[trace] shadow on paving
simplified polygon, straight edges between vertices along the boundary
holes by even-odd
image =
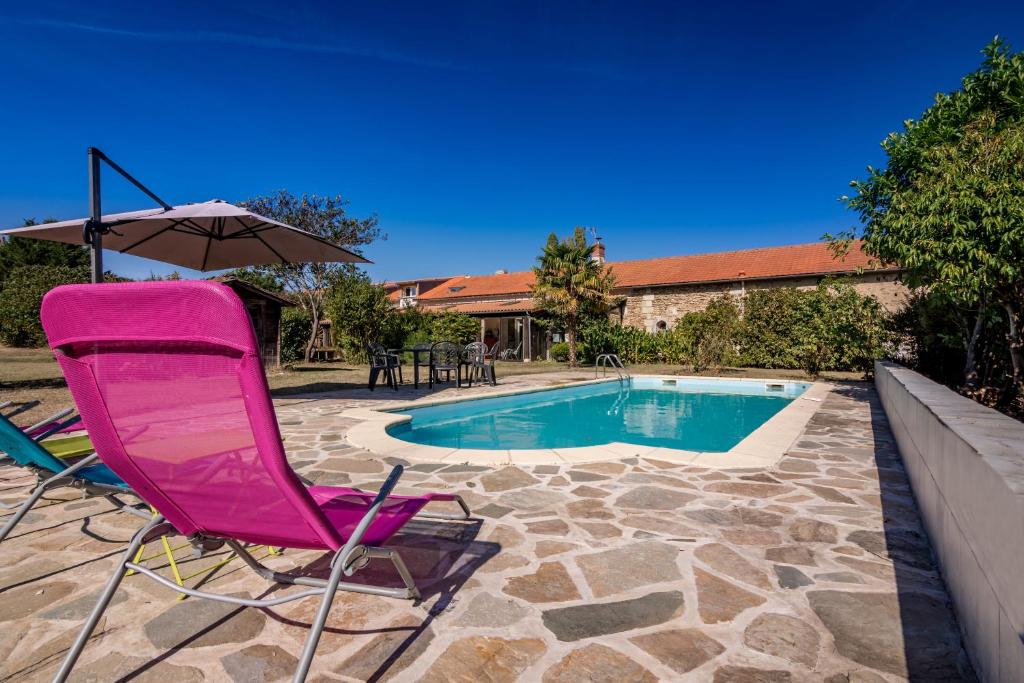
[[[835,395],[867,404],[870,408],[873,450],[864,463],[877,467],[884,531],[861,530],[852,532],[846,539],[871,554],[891,562],[897,592],[894,601],[891,594],[824,591],[809,594],[812,606],[836,638],[837,650],[846,657],[875,668],[906,677],[911,681],[977,681],[963,644],[952,604],[924,529],[902,460],[890,431],[885,413],[872,385],[844,385],[835,390]],[[851,459],[860,459],[850,452]]]
[[[437,616],[450,607],[456,594],[473,574],[501,550],[499,543],[477,541],[482,521],[475,518],[465,522],[413,519],[387,543],[387,547],[396,549],[404,560],[422,595],[422,604],[430,606],[401,623],[369,628],[340,628],[328,625],[324,628],[320,646],[332,635],[353,636],[377,635],[374,639],[344,663],[345,674],[372,682],[394,674],[407,666],[432,638],[431,624]],[[199,645],[215,631],[252,608],[238,608],[221,603],[223,613],[214,621],[169,646],[164,653],[146,662],[120,680],[133,680],[165,661],[179,651],[192,645]],[[367,567],[344,580],[353,583],[391,587],[404,585],[388,560],[373,560]],[[330,571],[331,554],[324,554],[306,566],[289,570],[299,574],[327,579]],[[277,608],[267,608],[260,611],[279,623],[302,629],[301,640],[308,635],[311,621],[283,615]],[[321,602],[317,595],[290,604],[307,603],[309,620]],[[257,597],[266,598],[286,586],[276,583]],[[335,608],[347,593],[351,597],[355,593],[340,591],[335,601]],[[371,600],[396,600],[388,597],[367,596]]]

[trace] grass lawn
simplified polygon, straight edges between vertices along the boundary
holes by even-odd
[[[26,402],[37,399],[41,404],[19,416],[19,423],[31,423],[72,404],[58,365],[48,349],[13,349],[0,346],[0,401]],[[366,387],[368,366],[333,362],[329,363],[295,364],[283,370],[267,374],[273,396],[283,396],[340,391]],[[699,373],[708,376],[793,379],[804,380],[809,378],[803,371],[750,368],[722,368],[716,371]],[[560,371],[568,369],[566,363],[548,362],[521,363],[498,361],[497,366],[497,377]],[[693,375],[692,371],[684,366],[653,364],[629,367],[633,374]],[[831,372],[822,374],[822,380],[862,380],[861,373]],[[404,369],[407,381],[412,381],[412,369],[408,366]],[[580,368],[589,376],[591,368]]]

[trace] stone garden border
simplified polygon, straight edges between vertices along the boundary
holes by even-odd
[[[411,462],[458,463],[494,466],[581,463],[615,460],[640,456],[672,462],[728,469],[740,468],[771,467],[780,459],[798,437],[827,394],[833,389],[831,383],[815,382],[800,396],[726,452],[700,452],[630,444],[617,442],[585,447],[554,449],[508,450],[459,449],[415,444],[392,437],[387,431],[388,427],[408,421],[412,418],[389,411],[560,389],[619,380],[613,378],[568,383],[551,387],[534,387],[491,393],[476,397],[455,397],[449,399],[405,402],[387,406],[386,411],[364,408],[349,409],[342,415],[360,421],[345,434],[349,443],[382,456],[400,458]],[[743,379],[656,375],[636,375],[640,377],[676,380],[706,380],[793,383],[793,380]]]

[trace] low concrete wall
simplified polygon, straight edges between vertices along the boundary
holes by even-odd
[[[875,383],[910,479],[923,520],[950,591],[973,664],[982,681],[1024,682],[1024,424],[965,398],[911,370],[883,361],[875,365]]]

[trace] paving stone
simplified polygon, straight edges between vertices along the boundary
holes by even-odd
[[[856,505],[856,501],[833,488],[799,482],[796,482],[825,500],[838,503],[844,503],[852,505]]]
[[[691,526],[663,517],[657,517],[638,515],[629,515],[621,520],[620,524],[626,527],[635,528],[670,536],[691,538],[704,535]]]
[[[244,643],[256,638],[263,629],[267,619],[263,611],[209,600],[189,600],[173,605],[145,624],[144,631],[147,638],[155,647],[164,649],[185,647],[194,648],[233,643]]]
[[[814,473],[818,472],[818,466],[806,459],[801,459],[785,458],[777,466],[779,470],[786,472],[809,473]]]
[[[738,587],[727,581],[695,567],[693,571],[695,575],[698,598],[698,611],[702,620],[710,624],[730,621],[745,610],[759,605],[765,602],[764,598]]]
[[[566,508],[570,516],[575,519],[593,519],[604,520],[613,519],[615,515],[606,507],[602,501],[594,499],[582,499],[568,504]]]
[[[510,525],[504,524],[496,524],[485,538],[487,542],[495,544],[499,546],[497,549],[499,553],[521,546],[525,541],[525,536],[519,531]]]
[[[790,672],[782,670],[767,670],[750,667],[730,665],[718,668],[714,674],[713,683],[788,683],[793,680]]]
[[[737,509],[723,510],[704,508],[705,509],[689,510],[682,511],[684,515],[691,520],[698,523],[716,526],[738,526],[744,523]]]
[[[533,473],[539,475],[547,475],[558,474],[561,468],[557,465],[538,465],[533,467]]]
[[[589,522],[577,521],[576,525],[585,530],[588,534],[597,539],[603,539],[616,538],[623,535],[622,530],[616,525],[604,522]]]
[[[686,673],[702,665],[725,651],[724,646],[698,629],[676,629],[631,637],[630,641],[667,666],[678,673]]]
[[[548,650],[540,639],[526,639],[508,640],[503,638],[474,636],[454,642],[441,654],[420,680],[424,683],[446,683],[457,682],[474,683],[485,680],[491,683],[514,682],[524,671],[535,663]]]
[[[695,557],[720,573],[748,584],[769,591],[771,585],[766,574],[751,564],[735,551],[727,546],[715,543],[699,547],[694,552]]]
[[[10,621],[30,616],[60,600],[70,595],[77,588],[76,584],[68,581],[55,581],[40,585],[31,584],[13,589],[3,595],[2,599],[3,607],[0,611],[0,622]]]
[[[838,653],[866,667],[918,680],[960,680],[964,675],[960,661],[959,633],[949,606],[931,596],[918,593],[873,593],[824,590],[807,592],[810,606],[832,634]]]
[[[640,683],[655,683],[659,680],[648,670],[622,653],[600,644],[595,643],[573,651],[545,672],[542,681],[546,683],[620,683],[625,681]]]
[[[851,557],[837,557],[836,561],[849,567],[859,572],[875,578],[886,580],[892,580],[895,576],[895,569],[892,564],[884,564],[880,562],[869,561]]]
[[[795,617],[782,614],[760,614],[744,631],[744,644],[751,649],[814,668],[817,661],[820,642],[820,635],[814,627]]]
[[[484,592],[476,595],[458,618],[454,622],[455,626],[465,627],[504,628],[520,621],[532,611],[527,607],[523,606],[513,600],[494,595],[488,592]]]
[[[725,529],[721,532],[724,539],[732,543],[740,545],[763,546],[776,545],[782,542],[782,538],[779,533],[771,530],[757,528],[753,529]]]
[[[864,581],[861,576],[852,572],[829,572],[825,573],[817,574],[814,577],[816,581],[862,584]]]
[[[153,663],[144,657],[125,656],[118,653],[108,653],[99,659],[76,667],[68,679],[70,683],[104,683],[108,681],[131,681],[135,683],[160,683],[164,681],[173,681],[177,683],[199,683],[206,678],[200,669],[190,666],[174,665],[164,661]]]
[[[793,565],[810,566],[817,566],[813,551],[805,546],[785,546],[766,549],[765,558],[770,561]]]
[[[682,577],[676,563],[680,552],[677,547],[657,541],[648,541],[576,558],[576,563],[580,568],[595,597],[606,597],[636,588],[662,582],[677,580]]]
[[[298,664],[298,659],[278,646],[258,644],[221,657],[221,662],[231,679],[239,683],[267,683],[271,681],[290,680]]]
[[[696,489],[697,487],[684,479],[666,474],[641,472],[631,472],[622,477],[620,481],[626,484],[652,484],[678,488]]]
[[[422,620],[410,615],[404,615],[390,622],[383,631],[374,637],[341,663],[330,670],[335,673],[361,680],[387,681],[412,665],[427,648],[434,637],[432,625],[424,627]]]
[[[521,488],[541,482],[539,480],[528,473],[524,470],[513,466],[509,466],[495,472],[486,474],[480,477],[481,484],[486,492],[498,492]]]
[[[542,563],[534,574],[507,578],[503,591],[508,594],[535,603],[558,602],[580,599],[581,595],[565,568],[559,561]]]
[[[368,459],[351,459],[329,458],[320,462],[318,465],[321,469],[340,472],[364,474],[369,473],[378,473],[383,472],[385,468],[384,464],[376,460]]]
[[[88,594],[64,604],[55,607],[39,614],[39,618],[54,620],[71,620],[78,621],[86,619],[96,605],[103,590],[101,588]],[[125,590],[118,590],[111,599],[110,607],[123,603],[129,598]],[[5,610],[10,608],[5,598]]]
[[[569,470],[567,473],[570,480],[576,483],[585,482],[591,482],[611,479],[609,475],[577,470]]]
[[[618,508],[639,508],[647,510],[674,510],[697,498],[696,495],[680,491],[654,486],[639,486],[620,496],[613,505]]]
[[[809,519],[799,519],[789,526],[789,533],[792,538],[799,542],[805,542],[834,543],[837,541],[838,533],[836,526],[830,523]]]
[[[545,541],[537,541],[535,548],[535,553],[538,558],[542,558],[572,550],[578,547],[577,544],[558,541]]]
[[[474,514],[478,514],[486,517],[500,519],[514,510],[511,508],[495,504],[488,504],[473,510]]]
[[[706,485],[703,490],[711,492],[743,496],[759,499],[767,498],[788,493],[794,490],[791,486],[780,484],[757,483],[751,482],[719,482]]]
[[[835,674],[826,678],[824,683],[888,683],[887,679],[880,675],[864,669],[846,673]]]
[[[769,528],[779,527],[782,523],[782,516],[775,513],[748,507],[738,507],[737,512],[741,521],[746,524],[751,525]]]
[[[609,491],[591,486],[585,485],[581,485],[571,490],[570,493],[578,497],[593,498],[604,498],[611,495]]]
[[[537,487],[532,487],[505,492],[498,499],[496,503],[522,511],[535,510],[542,508],[552,508],[558,503],[565,499],[565,494]]]
[[[415,472],[433,473],[445,467],[443,463],[421,463],[409,466],[406,471]]]
[[[526,526],[527,532],[532,534],[565,536],[569,531],[569,526],[562,519],[551,519],[528,523]]]
[[[603,474],[615,475],[620,474],[626,470],[626,465],[618,462],[598,462],[594,463],[589,463],[577,466],[573,469]]]
[[[542,613],[543,624],[561,641],[572,641],[658,625],[682,615],[685,604],[684,594],[678,590],[653,593],[637,598],[613,602],[593,603],[547,610]]]

